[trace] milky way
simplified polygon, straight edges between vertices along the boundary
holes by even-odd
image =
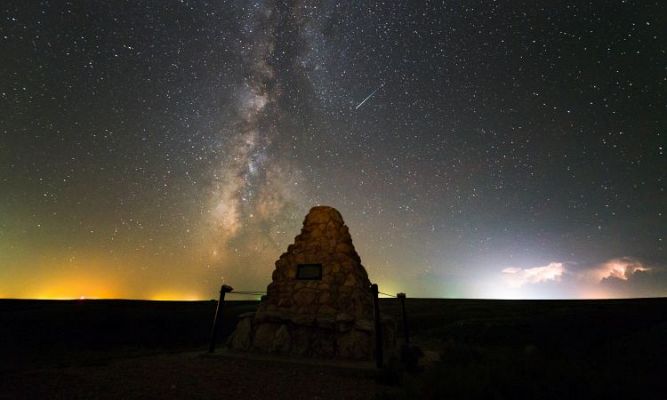
[[[370,278],[386,291],[405,291],[414,296],[524,298],[654,296],[667,295],[667,260],[665,253],[664,129],[667,125],[664,22],[665,6],[659,2],[490,3],[478,1],[444,2],[239,1],[214,3],[133,1],[95,4],[5,1],[0,12],[0,297],[69,297],[212,298],[223,281],[239,289],[263,290],[269,282],[274,262],[298,233],[304,216],[312,205],[327,204],[341,210]]]
[[[276,232],[281,233],[282,221],[294,219],[294,212],[302,211],[307,206],[300,186],[303,182],[302,173],[298,166],[288,158],[280,155],[278,141],[285,140],[278,126],[281,120],[289,118],[289,112],[283,109],[283,95],[281,76],[276,70],[277,55],[294,51],[294,42],[280,40],[286,23],[294,24],[292,12],[296,5],[284,6],[282,11],[272,0],[249,7],[241,22],[239,44],[240,64],[244,72],[243,79],[234,91],[236,112],[229,126],[230,137],[225,139],[225,157],[215,175],[212,203],[213,209],[210,214],[214,228],[210,238],[213,242],[214,262],[234,265],[227,252],[254,254],[252,263],[271,263],[268,259],[256,259],[257,255],[270,251],[274,254],[279,254],[282,242],[273,237]],[[247,265],[238,267],[242,275]],[[292,60],[288,59],[282,62],[289,65]],[[299,25],[291,27],[298,30]]]

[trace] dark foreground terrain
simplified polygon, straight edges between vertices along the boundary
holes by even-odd
[[[401,373],[401,366],[394,363],[376,379],[344,369],[281,362],[223,358],[204,356],[216,302],[86,301],[40,301],[0,300],[0,398],[108,399],[119,398],[159,399],[164,398],[305,398],[348,398],[552,399],[577,398],[664,399],[667,390],[667,299],[595,301],[506,301],[409,299],[407,305],[413,342],[440,355],[440,361],[418,373]],[[227,302],[221,340],[232,331],[238,314],[253,310],[257,302]],[[383,312],[399,317],[399,309],[395,299],[381,300]]]

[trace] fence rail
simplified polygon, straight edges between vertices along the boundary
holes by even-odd
[[[263,291],[233,291],[229,293],[231,294],[248,295],[263,295],[267,293]]]

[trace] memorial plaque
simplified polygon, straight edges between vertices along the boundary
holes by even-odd
[[[297,273],[296,278],[300,280],[322,280],[322,264],[297,264]]]

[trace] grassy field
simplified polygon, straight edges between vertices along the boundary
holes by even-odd
[[[591,301],[499,301],[475,300],[408,299],[407,306],[413,343],[441,354],[441,361],[422,372],[401,374],[402,385],[390,387],[378,385],[378,398],[554,399],[571,398],[621,398],[664,399],[667,365],[667,299]],[[135,357],[205,351],[216,302],[90,301],[50,301],[2,300],[0,307],[0,373],[17,374],[35,370],[92,367]],[[254,310],[257,302],[227,302],[221,340],[233,330],[238,314]],[[381,303],[382,312],[400,317],[397,300],[383,299]]]
[[[409,304],[410,319],[417,341],[440,352],[442,361],[433,368],[415,376],[407,375],[402,388],[390,398],[540,399],[590,398],[645,399],[664,399],[667,387],[665,380],[667,368],[667,299],[647,299],[643,300],[576,301],[493,301],[471,300],[412,300]]]
[[[0,360],[0,371],[44,367],[78,365],[113,358],[165,352],[189,351],[206,348],[209,340],[210,330],[217,303],[213,301],[182,302],[176,301],[92,300],[52,301],[28,300],[0,300],[0,352],[4,355]],[[237,314],[255,310],[257,302],[227,302],[226,316],[221,331],[221,337],[228,335],[234,328]]]

